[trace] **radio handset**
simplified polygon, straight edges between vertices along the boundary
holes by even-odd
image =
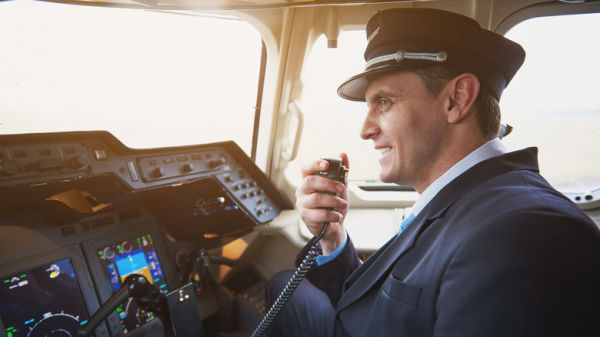
[[[307,243],[306,247],[310,247],[306,255],[293,275],[280,294],[272,305],[267,313],[252,334],[252,337],[256,337],[263,336],[273,321],[285,305],[309,270],[313,267],[317,256],[319,255],[319,250],[317,246],[318,241],[326,234],[330,222],[326,222],[320,232]],[[314,174],[338,181],[346,184],[347,180],[348,169],[341,159],[322,158],[329,163],[327,171],[319,171]],[[320,193],[335,195],[335,193],[326,191],[317,191]],[[334,208],[326,208],[331,210]]]
[[[313,174],[317,175],[341,182],[346,186],[347,180],[348,169],[345,165],[341,159],[333,158],[322,158],[329,163],[327,171],[319,171]],[[326,222],[323,227],[320,233],[312,238],[314,244],[320,240],[324,235],[327,231],[330,222]],[[330,194],[331,195],[336,195],[336,193],[327,191],[318,191],[318,193]],[[325,207],[325,209],[332,210],[335,208]]]

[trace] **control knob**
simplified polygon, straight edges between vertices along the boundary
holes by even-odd
[[[86,165],[87,163],[87,161],[83,158],[81,156],[77,155],[77,156],[70,158],[67,162],[68,166],[73,169],[78,169]]]
[[[158,167],[151,171],[151,176],[155,178],[160,178],[164,176],[165,175],[165,171],[164,168],[160,167]]]
[[[194,167],[193,164],[189,163],[186,163],[182,165],[181,168],[180,168],[183,173],[188,173],[192,171],[193,171]]]
[[[208,162],[210,168],[216,168],[224,164],[225,162],[225,158],[220,158],[218,159],[210,160],[209,163]]]

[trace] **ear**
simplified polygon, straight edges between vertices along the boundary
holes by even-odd
[[[462,121],[470,112],[479,92],[479,81],[477,77],[470,73],[463,73],[450,81],[446,87],[448,95],[446,96],[448,99],[446,109],[448,123],[452,124]]]

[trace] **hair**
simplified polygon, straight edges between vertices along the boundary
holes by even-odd
[[[484,136],[490,139],[495,138],[498,134],[501,114],[498,100],[486,85],[480,85],[479,92],[474,104],[477,110],[477,121]],[[429,67],[418,68],[413,70],[422,80],[426,88],[435,96],[439,94],[444,86],[451,80],[462,73],[446,65],[434,65]]]

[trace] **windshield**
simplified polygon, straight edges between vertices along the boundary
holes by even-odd
[[[587,191],[600,186],[600,173],[597,169],[600,165],[600,102],[598,98],[596,81],[600,78],[600,65],[596,59],[600,52],[600,44],[596,43],[597,33],[600,29],[600,14],[588,14],[537,18],[526,21],[514,27],[506,36],[523,45],[527,53],[525,63],[504,92],[501,100],[502,122],[514,126],[514,131],[503,140],[509,150],[516,150],[531,146],[538,146],[541,172],[555,187],[563,191]],[[336,156],[341,152],[348,152],[350,161],[349,179],[361,185],[377,183],[379,174],[378,155],[371,142],[361,139],[359,134],[367,108],[365,103],[345,101],[336,95],[337,87],[345,80],[362,71],[364,65],[363,52],[367,42],[363,31],[341,31],[337,49],[328,49],[325,37],[321,36],[314,45],[303,73],[304,90],[302,100],[304,115],[304,127],[297,159],[288,167],[290,177],[297,176],[302,163],[325,156]]]
[[[0,46],[0,134],[90,130],[108,130],[128,146],[140,148],[184,145],[233,140],[250,154],[261,52],[261,36],[250,24],[232,17],[218,17],[196,12],[176,12],[93,7],[18,0],[0,3]]]
[[[506,34],[507,37],[521,43],[527,52],[525,63],[503,94],[501,104],[503,122],[514,126],[514,130],[504,141],[509,148],[518,148],[528,146],[537,146],[539,150],[540,171],[554,186],[566,192],[588,191],[600,186],[600,146],[600,102],[597,91],[597,82],[600,77],[600,66],[596,56],[600,54],[597,34],[600,30],[600,14],[586,14],[546,17],[531,19],[517,25]]]

